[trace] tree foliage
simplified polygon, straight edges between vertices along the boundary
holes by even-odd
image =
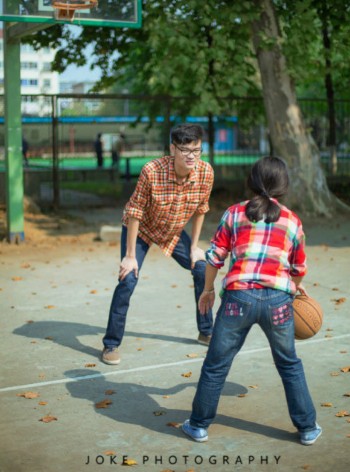
[[[194,0],[148,0],[143,2],[143,27],[139,29],[124,29],[84,27],[78,30],[68,26],[57,25],[37,34],[32,40],[35,47],[49,46],[58,48],[53,68],[61,73],[70,64],[84,65],[88,60],[86,53],[86,44],[93,48],[93,58],[92,67],[99,67],[103,73],[98,87],[102,89],[108,87],[121,80],[128,83],[132,93],[193,97],[191,104],[184,102],[181,108],[190,108],[195,112],[200,114],[229,112],[231,104],[221,97],[259,95],[259,87],[256,75],[256,66],[250,43],[250,22],[254,15],[249,1],[237,2],[209,0],[205,2]]]

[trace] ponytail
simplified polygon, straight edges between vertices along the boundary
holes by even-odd
[[[256,162],[253,166],[247,182],[249,188],[255,195],[247,204],[245,212],[248,219],[254,222],[263,220],[267,223],[275,222],[280,218],[280,209],[279,204],[271,199],[281,197],[287,193],[289,184],[289,180],[287,167],[283,160],[276,157],[268,156]]]

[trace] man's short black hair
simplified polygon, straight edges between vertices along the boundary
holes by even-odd
[[[199,125],[195,124],[182,124],[178,125],[171,130],[171,143],[180,144],[188,144],[188,143],[201,141],[203,138],[204,132],[203,128]]]

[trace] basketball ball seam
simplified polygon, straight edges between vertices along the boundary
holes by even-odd
[[[294,310],[294,316],[297,315],[297,316],[311,331],[312,332],[315,334],[319,331],[315,331],[315,329],[312,325],[311,327],[308,322],[298,313]]]

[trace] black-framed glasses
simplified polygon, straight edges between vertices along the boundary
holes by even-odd
[[[202,152],[202,148],[191,149],[185,148],[181,148],[174,143],[173,143],[176,148],[180,151],[183,156],[187,157],[191,155],[192,153],[195,157],[199,157],[200,156]]]

